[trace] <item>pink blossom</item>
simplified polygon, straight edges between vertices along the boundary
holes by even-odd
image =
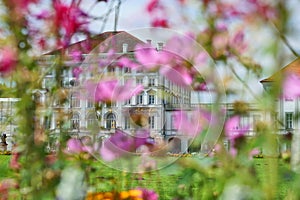
[[[243,30],[240,30],[236,32],[232,38],[230,38],[229,44],[232,49],[238,53],[243,53],[247,47],[247,46],[245,42],[245,36]]]
[[[203,66],[207,59],[207,55],[202,48],[197,46],[191,35],[183,37],[174,37],[168,41],[163,49],[158,51],[148,44],[144,45],[137,45],[135,49],[135,55],[137,60],[144,68],[148,70],[152,70],[159,69],[160,73],[166,77],[173,82],[181,86],[185,87],[189,87],[193,81],[193,79],[200,73],[190,64],[194,64],[198,67]]]
[[[138,44],[135,48],[135,56],[137,60],[143,67],[144,68],[148,70],[152,70],[157,68],[161,65],[167,64],[171,62],[173,59],[174,55],[166,51],[162,50],[163,51],[158,51],[150,45],[148,44],[142,45]]]
[[[75,50],[70,53],[70,54],[73,61],[77,62],[81,61],[82,57],[82,52],[78,50]]]
[[[43,10],[38,13],[33,16],[35,17],[39,20],[46,19],[50,18],[51,15],[49,11],[47,10]]]
[[[138,188],[136,189],[142,191],[142,199],[145,200],[157,200],[159,199],[159,195],[154,191],[149,189],[142,188]]]
[[[284,82],[283,83],[283,97],[287,99],[300,97],[300,80],[299,76],[298,76],[294,74],[288,74],[285,78]]]
[[[80,67],[75,67],[75,69],[74,67],[72,71],[73,77],[74,77],[78,79],[80,75],[83,71],[84,70]]]
[[[82,152],[83,151],[83,147],[80,140],[72,138],[68,140],[67,143],[67,150],[68,152],[77,154]]]
[[[1,49],[0,50],[0,73],[2,74],[6,74],[12,71],[16,66],[17,61],[17,57],[16,52],[10,47],[6,46]]]
[[[243,137],[247,132],[249,127],[248,126],[244,127],[240,127],[240,117],[236,115],[228,119],[225,124],[225,132],[226,136],[229,140],[233,141],[238,138],[241,137]]]
[[[159,0],[149,0],[151,1],[147,4],[147,8],[146,8],[149,13],[152,13],[154,10],[159,8],[160,7],[160,3]]]
[[[85,152],[89,153],[93,153],[97,151],[98,147],[99,144],[95,143],[96,144],[93,144],[90,142],[84,140],[74,139],[76,138],[72,138],[67,141],[67,148],[66,152],[68,153],[75,154],[79,154]]]
[[[139,68],[139,65],[130,59],[126,57],[120,57],[122,58],[118,59],[118,66],[120,66],[122,68],[129,67],[127,68],[135,69]]]
[[[114,79],[110,80],[103,80],[98,83],[94,83],[88,80],[85,84],[85,88],[87,93],[87,97],[90,99],[94,100],[96,102],[109,102],[124,101],[129,99],[133,96],[138,94],[143,91],[143,86],[141,85],[134,86],[133,81],[129,80],[123,85],[120,84],[119,80]]]
[[[160,18],[156,18],[152,20],[151,25],[153,27],[157,27],[168,28],[169,26],[168,20],[166,19]]]
[[[83,26],[88,23],[87,22],[87,15],[80,9],[78,5],[73,3],[69,5],[63,3],[59,0],[55,0],[54,3],[53,7],[55,11],[54,20],[54,26],[58,28],[61,31],[63,31],[63,41],[61,41],[62,45],[65,46],[69,44],[72,36],[77,32],[79,31],[83,31],[87,28]]]
[[[149,132],[145,130],[141,130],[137,131],[135,135],[133,136],[126,133],[118,129],[117,129],[115,133],[109,138],[105,140],[100,150],[100,154],[105,161],[112,161],[116,159],[117,158],[127,155],[131,152],[135,153],[138,148],[143,145],[147,145],[152,144],[151,140],[149,140]]]
[[[201,132],[204,128],[208,124],[211,119],[211,115],[207,112],[203,110],[198,109],[193,111],[192,112],[190,116],[188,116],[187,112],[181,111],[176,111],[174,115],[174,125],[177,130],[178,128],[178,131],[189,136],[195,137],[196,136],[201,133]]]
[[[215,50],[219,51],[223,51],[226,50],[226,49],[228,45],[228,33],[226,32],[222,32],[220,33],[216,33],[218,34],[214,35],[212,42],[212,46],[213,46]]]
[[[169,65],[162,66],[160,69],[160,73],[162,74],[174,83],[175,83],[180,86],[185,87],[192,85],[193,79],[192,75],[188,69],[183,66],[179,64],[171,66]]]
[[[18,152],[14,153],[16,152],[12,153],[11,159],[10,162],[10,168],[15,169],[13,170],[17,170],[21,168],[21,164],[19,163],[20,153]]]

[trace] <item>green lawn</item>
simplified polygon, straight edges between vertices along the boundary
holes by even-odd
[[[90,185],[94,185],[93,191],[120,191],[138,187],[152,189],[159,193],[161,199],[172,199],[172,198],[176,192],[178,195],[178,187],[184,178],[190,179],[190,176],[182,177],[179,173],[178,165],[170,165],[162,170],[156,171],[140,176],[137,174],[123,172],[119,170],[115,170],[105,166],[99,162],[95,162],[90,169],[91,172],[89,177]],[[290,166],[279,159],[278,170],[280,172],[279,179],[280,181],[277,185],[277,193],[278,199],[283,199],[291,186],[293,176],[288,168]],[[269,171],[272,164],[272,160],[263,158],[265,159],[255,159],[255,170],[257,171],[257,175],[265,187],[268,187],[270,179],[269,174],[264,171]],[[0,155],[0,180],[9,177],[13,177],[13,172],[9,168],[9,164],[10,156],[4,155]],[[197,191],[198,189],[195,185],[190,189]],[[180,158],[183,159],[194,159],[192,158]]]
[[[13,174],[14,173],[10,170],[9,165],[10,157],[12,156],[8,155],[0,155],[0,180],[7,177],[11,177]]]

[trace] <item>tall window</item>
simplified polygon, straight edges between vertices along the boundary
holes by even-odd
[[[131,73],[131,68],[127,67],[124,68],[124,73]]]
[[[149,78],[149,86],[155,86],[155,78]]]
[[[49,116],[45,116],[44,119],[44,127],[47,131],[48,130],[51,128],[51,118]]]
[[[292,112],[289,112],[285,113],[285,123],[286,129],[292,129],[293,127],[293,113]]]
[[[75,93],[71,95],[71,105],[72,109],[74,107],[80,107],[80,101],[77,94]]]
[[[96,114],[94,113],[90,113],[87,118],[87,128],[91,128],[95,126],[96,124]]]
[[[125,105],[130,105],[131,103],[131,98],[125,101]]]
[[[90,108],[94,107],[94,102],[93,102],[89,100],[87,102],[87,107]]]
[[[155,95],[154,94],[150,94],[148,97],[148,103],[151,104],[155,104]]]
[[[143,84],[143,78],[137,78],[136,80],[136,84],[139,85],[139,84]]]
[[[148,119],[149,127],[150,129],[154,129],[155,127],[155,120],[154,116],[150,116]]]
[[[112,129],[116,128],[116,117],[113,113],[109,113],[108,115],[107,113],[106,120],[106,128],[108,129]]]
[[[71,123],[71,128],[74,129],[79,129],[80,127],[80,117],[78,113],[74,113],[72,116]]]
[[[137,104],[143,104],[143,96],[144,95],[141,94],[137,95]]]
[[[125,125],[124,128],[126,129],[130,129],[130,118],[129,117],[125,117],[124,120]]]

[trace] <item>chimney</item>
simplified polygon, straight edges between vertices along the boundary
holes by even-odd
[[[145,40],[147,41],[147,44],[151,45],[152,40],[150,39]]]
[[[163,49],[163,42],[159,42],[157,43],[158,47],[157,45],[157,50],[160,51]]]
[[[128,44],[127,43],[123,43],[123,53],[127,53],[128,49]]]

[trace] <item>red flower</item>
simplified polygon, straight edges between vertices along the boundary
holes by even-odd
[[[169,26],[168,21],[165,19],[155,18],[157,19],[155,19],[151,22],[151,26],[156,27],[168,28]]]
[[[0,50],[0,73],[2,74],[6,74],[10,72],[15,68],[16,64],[16,56],[17,58],[16,52],[10,47],[6,46],[1,49]]]
[[[63,41],[61,41],[64,46],[69,44],[71,38],[76,32],[85,30],[85,27],[83,27],[87,22],[87,15],[75,4],[67,5],[63,3],[59,0],[56,0],[53,6],[55,11],[54,20],[54,26],[58,28],[58,31],[61,31],[63,34]]]

